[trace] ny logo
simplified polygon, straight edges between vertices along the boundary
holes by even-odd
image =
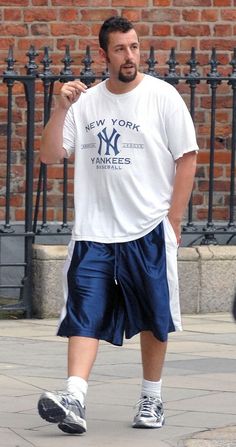
[[[106,127],[100,133],[99,131],[98,136],[100,141],[98,153],[99,153],[100,156],[102,152],[102,147],[104,146],[105,155],[109,155],[110,157],[110,147],[114,152],[115,157],[120,151],[118,150],[117,143],[120,136],[120,135],[113,127],[113,131],[109,138],[108,136]]]

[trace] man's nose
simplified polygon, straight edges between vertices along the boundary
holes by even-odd
[[[126,59],[132,59],[132,52],[131,48],[127,47],[129,48],[126,48]]]

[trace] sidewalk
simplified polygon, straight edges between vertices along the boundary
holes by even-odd
[[[138,337],[134,337],[121,348],[102,343],[90,382],[87,400],[87,413],[88,433],[82,436],[72,436],[61,433],[54,424],[49,424],[38,416],[36,407],[38,398],[43,389],[63,389],[66,375],[66,359],[67,341],[55,336],[57,320],[0,320],[0,447],[72,447],[77,446],[88,447],[130,447],[131,443],[138,447],[236,447],[236,325],[230,314],[210,314],[201,315],[183,316],[184,333],[171,334],[163,378],[163,398],[165,403],[166,425],[160,430],[142,430],[132,429],[133,407],[139,396],[141,371]]]

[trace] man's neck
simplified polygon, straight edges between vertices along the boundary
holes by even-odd
[[[106,86],[109,91],[114,94],[123,94],[128,92],[134,89],[142,80],[144,76],[145,75],[139,72],[138,71],[136,78],[132,81],[127,83],[120,81],[116,79],[109,78],[106,82]]]

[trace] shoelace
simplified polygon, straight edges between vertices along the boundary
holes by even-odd
[[[136,406],[139,407],[139,411],[142,415],[146,416],[150,416],[150,414],[153,416],[158,417],[158,409],[161,413],[162,407],[162,403],[160,399],[156,397],[147,397],[143,396],[145,397],[141,397],[139,401],[137,402]]]

